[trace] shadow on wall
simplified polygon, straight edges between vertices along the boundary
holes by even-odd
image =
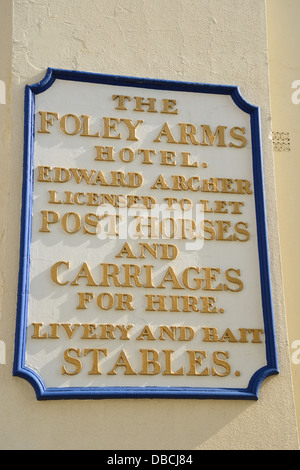
[[[20,378],[14,378],[24,384],[22,395],[17,393],[20,409],[24,410],[29,407],[30,419],[34,421],[40,419],[42,408],[47,410],[49,418],[40,424],[38,446],[45,449],[68,450],[130,450],[218,450],[231,449],[236,450],[236,442],[239,449],[247,449],[250,441],[252,449],[263,447],[265,443],[265,437],[259,435],[261,430],[249,427],[249,413],[253,413],[253,407],[260,407],[258,401],[218,400],[129,399],[103,400],[70,400],[36,401],[33,389],[29,383]],[[34,428],[28,432],[27,439],[31,446],[36,436]],[[66,441],[63,437],[69,428],[72,433],[72,439]],[[84,421],[86,429],[89,432],[83,432],[82,425]],[[53,436],[53,428],[57,430]],[[275,378],[270,377],[266,382]]]

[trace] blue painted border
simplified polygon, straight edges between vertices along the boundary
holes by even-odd
[[[13,375],[24,378],[33,386],[38,400],[57,399],[149,398],[198,399],[240,399],[257,400],[261,383],[269,376],[279,374],[276,346],[270,272],[268,254],[268,242],[264,191],[260,128],[260,108],[247,102],[242,96],[237,86],[219,85],[117,76],[77,71],[48,68],[45,77],[39,82],[25,87],[24,154],[21,226],[20,249],[20,261],[18,295],[17,314],[15,337],[15,353],[13,369]],[[250,115],[252,143],[254,190],[256,213],[262,303],[266,342],[266,351],[267,365],[255,372],[250,381],[247,388],[206,388],[164,387],[111,387],[99,388],[91,387],[47,388],[39,375],[25,365],[26,341],[29,289],[30,261],[33,190],[34,134],[35,95],[43,92],[51,86],[56,79],[65,80],[154,89],[230,95],[236,105],[242,110]]]

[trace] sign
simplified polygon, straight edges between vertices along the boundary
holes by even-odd
[[[14,373],[33,384],[38,399],[143,397],[160,398],[216,398],[257,399],[259,387],[265,377],[278,373],[274,332],[265,215],[259,120],[259,109],[244,100],[235,86],[210,85],[102,75],[83,72],[49,69],[42,82],[26,87],[24,173],[19,290]]]

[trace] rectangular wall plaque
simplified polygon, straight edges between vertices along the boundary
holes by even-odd
[[[103,398],[212,398],[257,399],[260,385],[267,376],[278,373],[272,306],[265,213],[259,115],[259,108],[245,101],[236,86],[212,85],[103,75],[83,72],[49,69],[41,82],[26,87],[23,197],[18,305],[15,350],[14,375],[25,378],[33,385],[38,399]]]

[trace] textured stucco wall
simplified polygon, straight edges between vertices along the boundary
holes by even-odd
[[[298,311],[298,285],[300,254],[299,242],[300,220],[299,216],[300,196],[297,180],[300,172],[300,140],[299,127],[300,105],[300,59],[299,55],[300,39],[298,22],[300,13],[300,3],[296,0],[267,0],[267,6],[270,82],[272,121],[272,131],[289,133],[290,141],[290,151],[274,151],[275,172],[282,259],[282,265],[290,349],[296,406],[298,418],[298,428],[300,421],[300,365],[299,361],[300,331],[300,321]]]
[[[7,347],[7,365],[0,366],[1,408],[0,448],[52,449],[294,449],[298,447],[282,287],[274,183],[274,173],[270,135],[271,127],[269,95],[265,8],[263,0],[152,0],[50,0],[14,0],[12,68],[12,124],[7,218],[5,280],[6,284],[1,323]],[[263,146],[271,263],[280,372],[280,376],[268,378],[261,387],[259,400],[255,402],[242,401],[184,400],[127,400],[37,402],[31,385],[22,379],[12,377],[18,265],[23,149],[23,103],[24,85],[43,79],[47,66],[113,74],[202,82],[239,85],[242,94],[246,100],[261,107]]]

